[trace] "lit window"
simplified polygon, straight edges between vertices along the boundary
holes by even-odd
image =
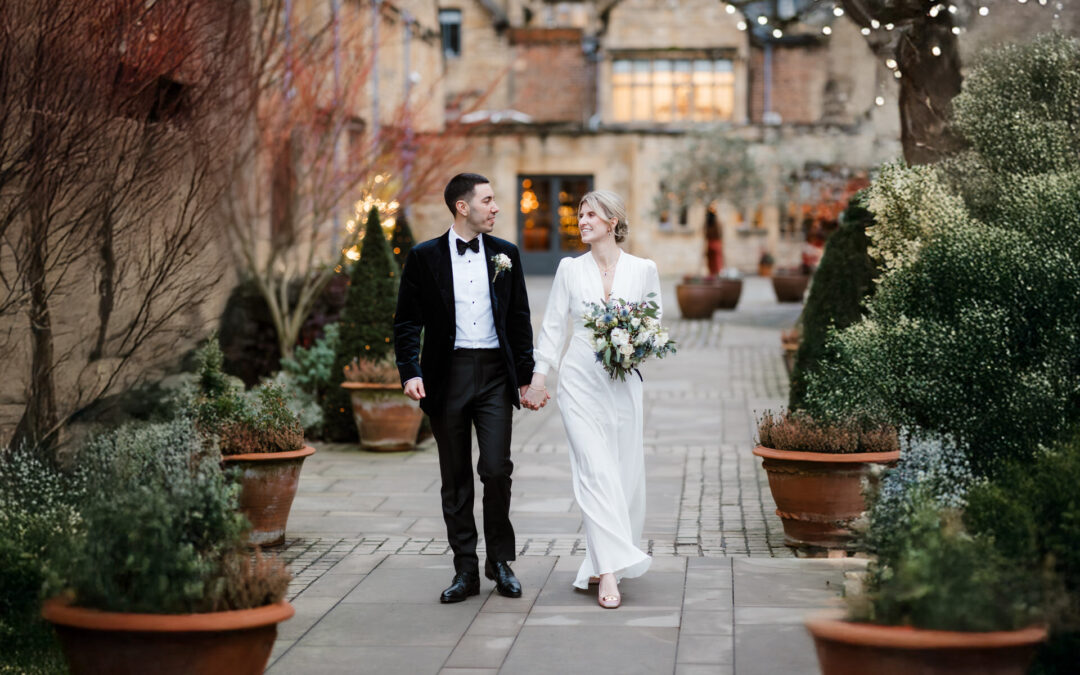
[[[461,54],[461,10],[453,9],[443,9],[439,11],[439,19],[443,52],[447,58],[458,58]]]
[[[734,111],[734,74],[731,60],[724,59],[657,59],[618,59],[612,62],[612,99],[614,120],[618,122],[644,121],[661,122],[680,122],[685,121],[706,122],[732,119]]]

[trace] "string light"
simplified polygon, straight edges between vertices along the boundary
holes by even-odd
[[[870,35],[871,31],[868,27],[864,27],[860,29],[860,33],[864,36],[866,36]]]
[[[781,38],[783,34],[781,30],[779,28],[772,30],[772,36],[777,39]]]
[[[824,26],[822,29],[822,33],[825,35],[831,35],[832,31],[831,27],[829,26]]]
[[[733,5],[726,5],[725,9],[728,14],[732,14],[735,13],[736,9]]]
[[[951,30],[951,31],[954,35],[958,35],[962,32],[961,31],[960,27],[958,27],[954,26]]]
[[[757,17],[757,20],[758,24],[763,26],[767,24],[768,20],[764,15]]]
[[[737,29],[741,31],[743,31],[747,30],[747,23],[744,21],[739,21],[737,24]]]
[[[932,47],[931,52],[934,56],[940,56],[941,52],[941,50],[939,46],[936,46]]]
[[[837,6],[833,8],[833,12],[834,16],[839,17],[843,16],[844,15],[844,11],[842,7]]]
[[[984,6],[979,8],[978,12],[980,16],[987,16],[989,13],[989,8]]]
[[[941,9],[941,5],[936,5],[931,7],[927,14],[932,18],[936,18],[939,13]]]
[[[1019,0],[1017,1],[1021,4],[1026,4],[1027,0]]]
[[[890,69],[894,69],[897,67],[897,63],[894,59],[890,58],[885,61],[885,65]]]
[[[887,23],[884,28],[888,31],[890,31],[894,29],[894,24],[892,23]]]
[[[880,22],[875,19],[872,19],[870,23],[871,23],[871,27],[876,30],[876,29],[880,28]]]
[[[885,101],[884,97],[878,95],[875,99],[875,104],[878,106],[883,106],[885,102]]]
[[[900,79],[901,77],[901,71],[897,70],[893,72],[895,79]]]
[[[948,8],[948,12],[951,14],[956,14],[958,10],[958,8],[954,5],[949,5]]]

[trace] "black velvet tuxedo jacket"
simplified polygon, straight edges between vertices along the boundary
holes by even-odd
[[[422,409],[429,414],[439,415],[445,402],[449,365],[456,338],[455,304],[449,232],[414,246],[407,257],[402,276],[394,322],[394,341],[396,360],[402,384],[415,377],[422,377],[426,396],[420,403]],[[515,406],[519,407],[518,387],[530,381],[534,366],[532,329],[524,276],[517,247],[510,242],[484,234],[483,244],[488,272],[487,277],[495,328],[507,369],[508,395]],[[492,257],[503,253],[511,259],[512,268],[496,275]]]

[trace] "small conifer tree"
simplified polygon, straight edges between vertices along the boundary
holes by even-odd
[[[328,440],[351,440],[357,437],[348,393],[339,386],[344,380],[344,367],[355,358],[380,360],[393,353],[393,324],[399,275],[399,267],[392,255],[382,230],[377,209],[373,208],[367,218],[360,259],[351,266],[349,287],[339,323],[339,342],[331,374],[329,393],[325,400],[325,434]]]
[[[401,209],[397,218],[393,231],[390,244],[391,250],[398,264],[399,268],[403,268],[405,263],[406,258],[411,248],[415,245],[415,241],[403,209]]]

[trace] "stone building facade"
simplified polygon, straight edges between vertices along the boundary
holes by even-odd
[[[846,20],[832,21],[828,37],[811,25],[799,39],[761,45],[739,26],[748,19],[717,0],[624,0],[620,2],[545,2],[522,0],[439,0],[440,22],[460,25],[459,42],[444,45],[444,87],[451,117],[464,109],[475,137],[460,167],[490,177],[503,210],[495,233],[520,244],[527,272],[550,273],[560,257],[578,252],[575,210],[583,190],[612,189],[626,198],[631,226],[628,251],[655,259],[665,275],[704,272],[705,224],[711,219],[721,228],[726,266],[751,271],[764,251],[772,254],[780,265],[797,264],[806,233],[797,213],[820,199],[821,189],[901,155],[894,77],[873,55],[855,26]],[[714,127],[752,143],[751,154],[767,187],[761,200],[737,208],[737,194],[711,203],[675,204],[670,213],[657,211],[665,162],[684,148],[691,131]],[[441,204],[415,205],[417,236],[434,236],[446,228],[448,215]]]

